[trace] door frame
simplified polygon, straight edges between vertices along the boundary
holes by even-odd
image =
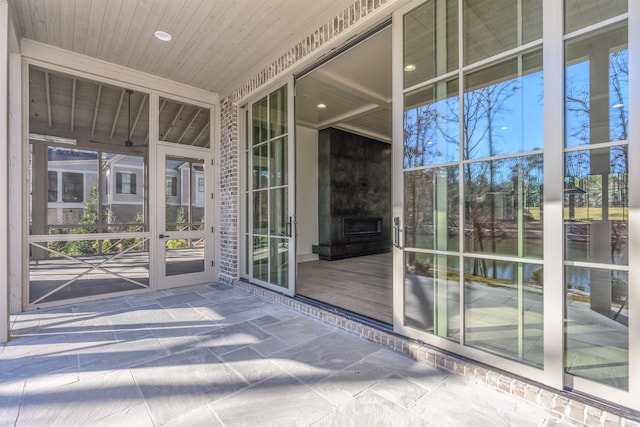
[[[158,290],[205,283],[213,281],[214,265],[214,239],[214,200],[213,177],[214,173],[213,162],[213,156],[209,148],[197,148],[170,143],[156,142],[155,147],[155,180],[150,183],[151,190],[156,195],[154,203],[156,213],[153,218],[155,232],[151,235],[156,244],[152,250],[154,261],[153,274],[155,286]],[[167,276],[165,259],[166,249],[163,243],[167,237],[162,237],[166,228],[165,201],[165,162],[168,155],[198,159],[202,159],[205,177],[204,202],[204,219],[203,230],[177,232],[171,232],[172,240],[176,238],[205,238],[204,271]]]

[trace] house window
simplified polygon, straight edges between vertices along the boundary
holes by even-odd
[[[166,196],[177,196],[177,178],[175,177],[166,177]]]
[[[136,174],[130,173],[122,173],[118,172],[116,175],[116,194],[136,194]]]
[[[205,190],[204,178],[200,177],[199,177],[197,181],[198,183],[198,192],[204,192]]]
[[[63,202],[83,202],[83,193],[84,195],[83,186],[83,173],[76,173],[62,172],[62,185],[63,193],[62,198]]]
[[[48,171],[48,202],[57,202],[58,198],[58,173],[54,171]]]

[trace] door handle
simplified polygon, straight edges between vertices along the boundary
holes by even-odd
[[[394,233],[393,246],[397,248],[400,248],[400,218],[398,217],[394,217],[393,222]]]
[[[288,237],[292,237],[292,218],[293,217],[289,216],[289,219],[286,225],[286,236]]]
[[[164,238],[168,238],[171,236],[163,234],[159,234],[159,238],[163,239]]]

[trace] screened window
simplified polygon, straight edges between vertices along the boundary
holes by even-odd
[[[116,194],[136,194],[136,174],[130,173],[122,173],[118,172],[116,175]]]
[[[62,198],[64,202],[83,202],[84,197],[83,173],[76,173],[62,172],[62,182],[63,196]]]
[[[166,180],[166,196],[177,196],[177,189],[178,185],[177,181],[177,177],[167,177]]]

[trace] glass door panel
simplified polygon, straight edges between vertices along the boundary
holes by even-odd
[[[211,197],[206,197],[210,192],[207,183],[211,176],[209,151],[194,150],[191,152],[183,147],[179,148],[161,145],[158,151],[158,182],[164,182],[164,197],[160,197],[158,212],[160,219],[158,238],[165,242],[159,246],[160,253],[158,266],[159,288],[203,283],[212,280],[213,240],[211,234],[211,227],[206,227],[207,213],[211,211]]]

